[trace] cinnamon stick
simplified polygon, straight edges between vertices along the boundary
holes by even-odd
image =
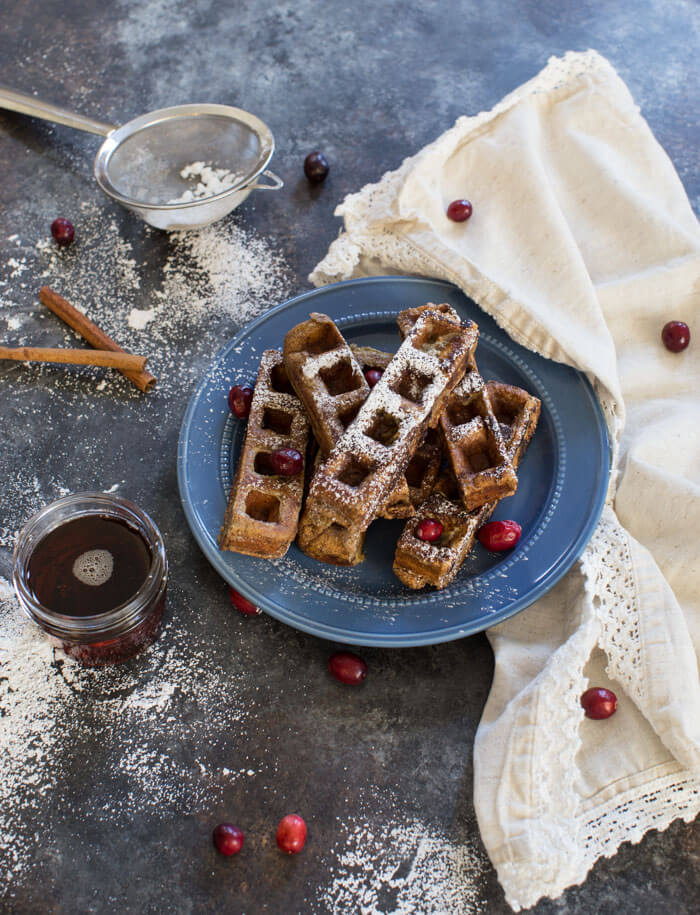
[[[31,347],[25,346],[13,348],[0,346],[0,360],[5,360],[89,365],[116,368],[123,372],[143,372],[147,359],[144,357],[122,352],[112,352],[94,349],[78,349]]]
[[[118,353],[126,353],[121,347],[83,314],[75,308],[65,299],[49,287],[45,286],[39,290],[39,298],[42,303],[80,335],[96,349]],[[139,370],[125,369],[120,368],[121,373],[142,391],[147,392],[151,390],[156,383],[156,377],[143,369]]]

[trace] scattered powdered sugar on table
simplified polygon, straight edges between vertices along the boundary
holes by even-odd
[[[352,912],[361,915],[460,915],[485,911],[482,895],[484,870],[488,867],[484,854],[467,833],[454,841],[418,819],[401,817],[399,802],[393,802],[387,825],[375,832],[377,805],[386,805],[387,797],[385,791],[360,805],[366,809],[352,818],[350,826],[342,832],[332,852],[328,883],[319,888],[317,899],[325,911],[338,915]]]
[[[284,260],[265,239],[236,224],[233,216],[230,221],[196,231],[170,234],[171,253],[163,269],[164,285],[156,294],[156,314],[172,320],[181,315],[192,321],[217,313],[224,315],[239,323],[246,323],[262,311],[277,303],[290,289],[290,277]]]
[[[69,248],[60,248],[49,238],[17,238],[13,241],[14,255],[0,267],[0,312],[12,333],[8,345],[36,344],[36,322],[41,315],[43,335],[63,333],[65,346],[86,345],[33,298],[30,291],[49,284],[115,340],[121,347],[148,357],[148,367],[158,378],[157,391],[173,395],[200,377],[214,353],[241,327],[294,292],[292,273],[284,259],[265,238],[243,225],[240,217],[234,216],[201,230],[167,234],[139,226],[131,241],[122,237],[120,223],[94,201],[86,201],[75,218],[76,240]],[[135,398],[144,397],[117,373],[83,366],[78,372],[37,364],[17,370],[51,377],[52,387],[84,391],[85,377],[107,378],[111,385]],[[147,270],[154,290],[146,296],[140,279]],[[18,296],[17,264],[22,267],[23,295]],[[149,243],[148,258],[139,250],[145,235]],[[2,295],[12,288],[16,292],[12,301]],[[154,251],[152,239],[163,241]]]
[[[77,810],[90,809],[90,817],[115,830],[129,825],[135,813],[151,810],[156,820],[164,811],[186,813],[210,810],[228,781],[249,770],[247,765],[225,772],[206,756],[220,734],[242,725],[256,703],[240,700],[234,682],[227,683],[225,704],[221,702],[222,672],[207,640],[168,622],[157,643],[132,663],[101,669],[84,668],[54,651],[45,635],[22,613],[9,582],[0,577],[0,758],[3,762],[0,783],[0,871],[6,878],[0,882],[0,900],[12,898],[13,888],[34,863],[37,832],[41,830],[43,848],[51,850],[51,830]],[[101,794],[82,794],[67,775],[67,767],[90,765],[89,750],[101,742]],[[46,797],[60,784],[62,788],[61,802],[54,805],[48,819]],[[179,747],[197,746],[200,758],[196,760],[181,756]]]
[[[43,506],[69,493],[69,489],[54,480],[43,484],[35,473],[21,469],[15,476],[11,485],[0,488],[0,547],[13,548],[19,531],[28,519]]]
[[[141,309],[133,308],[129,314],[128,321],[129,326],[137,330],[142,330],[155,318],[155,309]]]

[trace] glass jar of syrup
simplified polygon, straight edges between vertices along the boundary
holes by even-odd
[[[19,536],[13,557],[13,585],[22,608],[69,657],[90,666],[122,663],[157,639],[164,610],[168,567],[162,535],[148,515],[128,500],[109,494],[88,492],[69,495],[42,509],[28,521]]]

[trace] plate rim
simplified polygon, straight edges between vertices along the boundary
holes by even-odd
[[[417,285],[442,286],[465,297],[496,323],[494,317],[486,312],[457,286],[446,280],[404,275],[382,275],[345,280],[304,291],[275,305],[244,326],[214,354],[191,396],[181,424],[177,454],[177,474],[180,499],[189,528],[207,560],[227,583],[276,619],[312,635],[344,644],[378,647],[415,647],[452,641],[482,632],[521,612],[554,587],[572,567],[583,551],[598,523],[606,501],[611,469],[611,449],[607,426],[601,405],[586,374],[570,366],[566,366],[577,373],[583,383],[583,389],[598,420],[596,428],[599,438],[600,454],[607,454],[607,467],[602,468],[601,479],[591,511],[577,536],[557,559],[556,568],[524,594],[494,613],[493,623],[484,626],[482,617],[446,628],[426,630],[419,633],[365,633],[298,616],[294,610],[275,601],[242,578],[219,551],[212,549],[209,532],[202,529],[187,487],[186,470],[189,442],[188,433],[200,399],[205,393],[208,381],[225,356],[261,325],[267,323],[272,317],[328,290],[353,286],[390,284],[398,281]],[[529,350],[548,362],[559,364]],[[499,330],[512,340],[500,325]]]

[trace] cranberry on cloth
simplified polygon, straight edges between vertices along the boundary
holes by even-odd
[[[593,863],[626,841],[638,841],[648,829],[665,829],[675,818],[692,819],[700,809],[700,561],[697,547],[700,513],[700,359],[681,358],[664,347],[659,331],[670,319],[700,327],[700,228],[676,173],[611,64],[593,51],[552,58],[546,68],[487,112],[459,119],[451,129],[377,183],[347,197],[336,210],[346,228],[310,277],[318,285],[370,273],[416,273],[454,281],[523,346],[588,373],[604,409],[613,446],[611,485],[602,518],[578,564],[548,593],[522,613],[488,631],[496,662],[494,679],[475,742],[475,801],[481,834],[510,904],[517,910],[584,880]],[[603,723],[586,719],[579,698],[591,684],[611,689],[620,700],[615,715]],[[445,218],[445,207],[467,189],[475,212],[467,230]]]

